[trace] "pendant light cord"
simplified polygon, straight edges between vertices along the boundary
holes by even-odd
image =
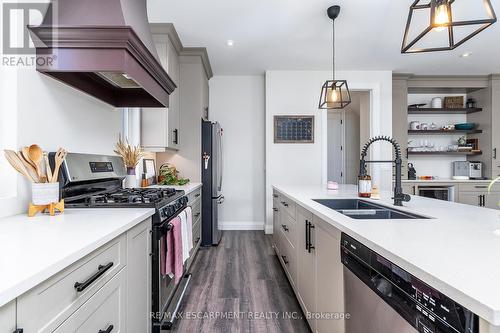
[[[332,79],[335,80],[335,19],[332,19]]]

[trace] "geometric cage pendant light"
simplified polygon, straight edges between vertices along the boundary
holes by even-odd
[[[351,103],[351,98],[347,82],[346,80],[336,80],[335,77],[335,20],[338,16],[340,12],[340,6],[336,5],[328,8],[327,13],[332,22],[333,29],[332,46],[333,53],[332,58],[332,80],[327,80],[322,86],[319,104],[319,109],[342,109]]]
[[[415,0],[410,8],[402,44],[401,53],[415,53],[452,50],[456,48],[472,38],[496,22],[497,18],[494,10],[491,4],[490,0],[482,0],[483,8],[480,7],[479,1],[463,0]],[[474,19],[463,18],[469,13],[473,13]],[[484,17],[480,18],[474,16],[480,12]],[[414,32],[411,41],[410,39],[410,32]],[[422,22],[418,21],[421,17]]]

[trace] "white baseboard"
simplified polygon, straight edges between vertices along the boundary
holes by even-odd
[[[219,228],[222,230],[264,230],[264,222],[250,221],[219,221]]]

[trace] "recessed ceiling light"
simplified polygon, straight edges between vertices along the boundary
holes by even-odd
[[[465,58],[469,57],[473,54],[469,52],[466,53],[464,53],[460,55],[460,57]]]
[[[234,41],[232,40],[227,40],[226,44],[227,44],[228,47],[233,47],[234,45]]]
[[[494,231],[495,234],[499,236],[500,236],[500,229],[498,229]]]

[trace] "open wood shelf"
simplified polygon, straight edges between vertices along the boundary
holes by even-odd
[[[408,108],[408,114],[463,114],[468,114],[473,113],[480,112],[484,109],[480,108]]]
[[[408,151],[408,155],[464,155],[471,156],[478,155],[482,155],[482,152],[466,152],[456,151],[458,152],[450,151],[443,151],[445,152],[438,151],[420,152],[416,152]]]
[[[426,134],[431,135],[450,134],[450,135],[457,134],[478,134],[482,133],[482,130],[408,130],[408,134],[413,135],[419,135]]]

